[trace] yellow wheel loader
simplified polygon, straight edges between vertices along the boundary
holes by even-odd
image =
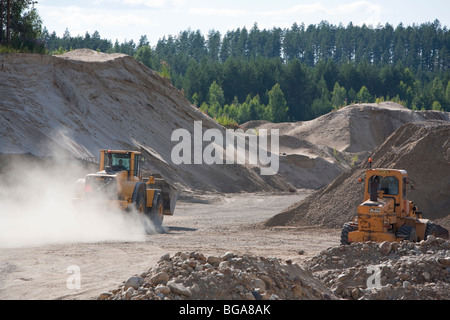
[[[143,178],[142,168],[145,162],[143,155],[139,152],[133,151],[111,150],[100,150],[100,167],[97,173],[88,174],[85,178],[78,181],[78,192],[75,201],[113,208],[118,208],[126,211],[135,210],[141,214],[148,216],[155,226],[162,226],[164,215],[173,215],[175,208],[178,194],[175,188],[162,179],[151,176],[147,178]]]
[[[424,240],[430,235],[438,236],[444,238],[448,238],[448,230],[434,223],[427,219],[423,219],[422,214],[414,204],[413,202],[407,199],[407,185],[410,184],[406,170],[384,169],[368,169],[365,178],[360,180],[365,182],[364,195],[364,202],[358,207],[357,216],[353,221],[344,225],[341,234],[341,245],[348,245],[354,242],[362,242],[371,241],[378,242],[389,241],[391,242],[407,240],[413,242]],[[368,163],[373,164],[370,158]]]

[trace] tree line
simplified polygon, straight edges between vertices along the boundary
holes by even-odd
[[[44,30],[41,38],[50,52],[86,47],[104,52],[121,52],[131,55],[149,67],[162,73],[184,92],[186,98],[213,117],[235,121],[241,123],[249,120],[262,119],[278,122],[308,120],[354,102],[396,101],[414,110],[429,109],[450,111],[450,32],[437,21],[409,26],[401,24],[395,27],[389,24],[378,27],[349,25],[345,27],[322,22],[317,25],[294,25],[288,29],[277,28],[260,30],[256,23],[249,31],[244,27],[221,34],[213,29],[205,36],[199,31],[185,30],[174,36],[168,35],[159,40],[153,47],[144,35],[137,43],[132,40],[121,43],[102,39],[97,31],[91,35],[72,37],[67,29],[62,39]],[[270,104],[270,92],[276,87],[283,94],[279,105]],[[277,110],[284,110],[281,116],[273,117]],[[220,98],[216,97],[218,91]]]
[[[45,46],[43,42],[38,39],[40,35],[42,27],[42,22],[34,5],[38,2],[30,0],[0,0],[0,52],[19,51],[45,53]]]
[[[315,25],[294,24],[289,28],[260,29],[256,23],[249,31],[246,27],[228,31],[224,34],[211,29],[206,36],[199,31],[185,30],[176,35],[165,36],[152,46],[144,34],[137,43],[132,40],[122,42],[103,39],[98,32],[72,36],[67,28],[62,38],[40,26],[40,19],[34,9],[37,34],[35,42],[43,45],[48,54],[58,54],[81,47],[109,53],[118,52],[128,54],[171,80],[176,87],[183,91],[187,99],[207,113],[223,122],[234,124],[260,119],[277,122],[309,120],[354,102],[368,102],[395,101],[415,110],[428,109],[450,111],[450,31],[438,21],[406,26],[401,23],[395,27],[389,24],[375,26],[333,25],[325,21]],[[24,5],[32,6],[31,1],[22,1]]]

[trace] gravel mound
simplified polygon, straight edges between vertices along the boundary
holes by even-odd
[[[306,261],[303,266],[312,272],[319,279],[332,290],[335,295],[345,299],[382,300],[450,300],[450,242],[430,235],[427,240],[419,243],[412,243],[408,241],[397,243],[384,242],[380,244],[372,242],[362,243],[355,243],[348,246],[333,247]]]
[[[450,189],[450,180],[445,177],[450,177],[450,124],[445,121],[428,121],[417,123],[410,123],[403,126],[394,133],[379,147],[372,154],[374,168],[382,168],[405,169],[408,173],[408,177],[415,183],[415,191],[408,190],[408,198],[414,202],[424,214],[424,218],[432,219],[448,229],[450,212],[450,199],[447,194]],[[359,183],[358,179],[364,177],[366,171],[369,167],[368,162],[364,160],[361,164],[343,173],[330,184],[299,203],[295,204],[281,213],[264,222],[263,226],[321,226],[331,228],[341,228],[344,223],[352,220],[356,214],[358,205],[363,202],[363,183]]]
[[[98,295],[97,300],[331,300],[450,300],[450,242],[430,235],[427,240],[423,240],[419,243],[403,242],[385,242],[380,244],[372,242],[356,243],[349,246],[332,247],[305,261],[300,265],[278,259],[246,255],[239,256],[229,252],[220,257],[204,255],[198,252],[178,252],[173,257],[169,254],[163,255],[156,266],[141,274],[132,276],[116,289]]]
[[[206,256],[198,252],[177,252],[172,258],[169,254],[163,255],[155,267],[139,275],[132,276],[117,289],[99,295],[98,299],[103,300],[281,300],[326,300],[335,298],[331,291],[309,272],[296,264],[282,262],[276,258],[267,258],[248,255],[239,256],[229,252],[220,257]]]

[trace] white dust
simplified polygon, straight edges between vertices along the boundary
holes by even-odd
[[[78,178],[83,178],[88,171],[73,161],[52,158],[52,160],[42,161],[32,161],[26,159],[7,164],[7,169],[2,171],[0,178],[0,247],[7,248],[74,242],[127,241],[144,241],[146,234],[154,233],[151,223],[135,213],[80,204],[79,201],[74,201],[75,193],[75,185]]]

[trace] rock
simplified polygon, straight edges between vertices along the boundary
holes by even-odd
[[[252,291],[252,294],[255,300],[263,300],[263,298],[261,294],[257,291],[255,290],[256,291]]]
[[[255,296],[251,293],[246,293],[245,295],[245,299],[248,300],[256,300]]]
[[[169,261],[170,259],[170,254],[168,253],[166,254],[162,256],[161,255],[160,261]]]
[[[344,291],[344,287],[342,283],[336,283],[338,284],[334,284],[331,289],[334,294],[338,296],[342,295],[343,291]]]
[[[404,281],[403,284],[403,288],[407,290],[413,289],[412,288],[412,284],[408,281]]]
[[[266,290],[266,283],[262,280],[258,278],[255,278],[253,281],[255,289],[259,289],[258,288],[262,290]]]
[[[293,294],[295,298],[300,299],[303,297],[303,292],[302,287],[297,285],[293,285],[291,289]]]
[[[384,241],[379,245],[380,251],[382,254],[386,256],[387,255],[391,252],[392,246],[391,242],[387,241]]]
[[[210,265],[214,265],[218,264],[223,261],[221,258],[214,256],[209,256],[207,259],[207,263],[212,264]]]
[[[159,285],[155,288],[155,292],[158,294],[161,293],[159,294],[168,295],[171,291],[172,290],[168,287],[164,285]]]
[[[445,257],[447,258],[438,258],[438,262],[445,266],[450,266],[450,257]]]
[[[354,300],[358,300],[359,296],[359,290],[360,289],[356,288],[352,290],[351,295],[353,299]]]
[[[273,286],[274,284],[273,280],[268,276],[264,275],[261,275],[260,278],[261,279],[265,282],[266,286],[266,288],[269,288]]]
[[[158,273],[150,278],[150,283],[154,286],[161,284],[162,284],[166,285],[170,278],[168,274],[166,272],[162,272]]]
[[[222,256],[221,257],[222,260],[225,261],[234,257],[235,255],[235,254],[231,252],[228,252],[226,253]]]
[[[184,296],[190,298],[192,295],[192,293],[189,288],[187,288],[182,284],[177,283],[173,281],[169,281],[167,284],[167,287],[169,287],[172,293],[175,294]]]
[[[130,287],[134,289],[134,290],[138,290],[140,286],[144,284],[144,278],[139,276],[132,276],[134,277],[130,277],[126,282],[124,286],[124,290],[128,290]]]
[[[132,287],[129,287],[126,291],[124,297],[125,300],[130,300],[132,295],[135,291]]]
[[[101,300],[104,300],[109,298],[113,296],[113,294],[109,292],[104,292],[106,293],[102,293],[99,295],[99,299]]]
[[[228,261],[223,261],[219,263],[218,269],[221,270],[225,269],[229,267],[229,265]]]

